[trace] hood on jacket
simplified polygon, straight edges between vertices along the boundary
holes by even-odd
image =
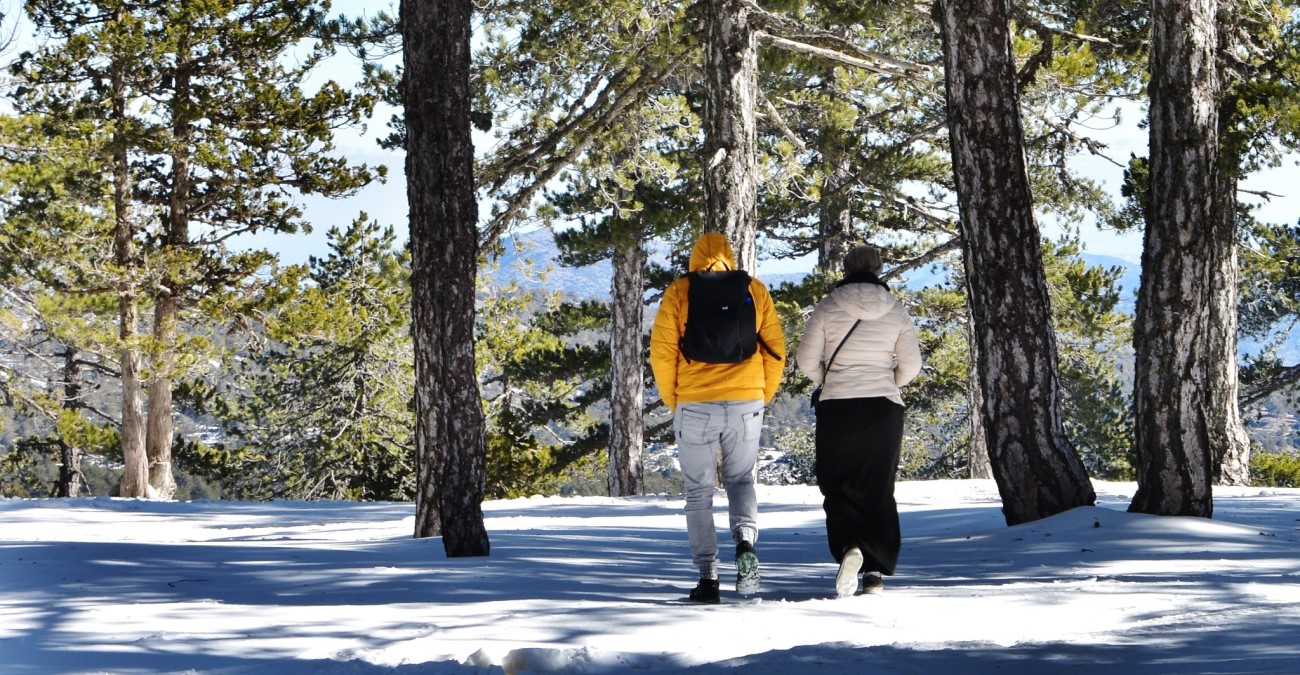
[[[688,271],[692,272],[736,270],[736,266],[733,249],[728,239],[720,233],[706,233],[697,240],[690,257]]]
[[[880,318],[890,311],[898,302],[894,295],[887,288],[871,283],[851,283],[835,289],[830,296],[833,302],[855,320],[871,321]]]

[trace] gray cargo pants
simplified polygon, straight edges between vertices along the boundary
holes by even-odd
[[[757,538],[756,462],[765,405],[762,400],[726,401],[679,404],[674,417],[674,430],[678,446],[679,463],[684,477],[685,507],[689,545],[702,578],[717,578],[718,562],[718,544],[713,512],[713,500],[720,464],[722,481],[727,494],[730,530],[734,541],[747,540],[753,543]]]

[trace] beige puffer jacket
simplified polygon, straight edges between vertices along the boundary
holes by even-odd
[[[796,355],[798,367],[815,383],[823,386],[821,400],[852,398],[885,397],[902,405],[903,401],[899,390],[918,375],[923,364],[914,323],[905,307],[884,287],[870,283],[852,283],[837,288],[816,306],[808,322]],[[862,320],[835,357],[829,373],[823,373],[826,364],[855,321]]]

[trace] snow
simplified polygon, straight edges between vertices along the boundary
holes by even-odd
[[[377,674],[508,673],[945,673],[1296,673],[1300,665],[1300,489],[1216,488],[1214,520],[1127,514],[1133,484],[1097,483],[1099,503],[1018,527],[1005,527],[992,481],[935,481],[898,484],[905,550],[882,595],[835,599],[819,496],[814,486],[759,486],[763,590],[756,600],[739,599],[724,580],[724,604],[704,607],[681,601],[694,582],[680,495],[610,498],[535,497],[484,504],[493,553],[488,558],[446,558],[440,539],[413,540],[414,506],[408,503],[281,502],[164,502],[126,499],[0,500],[0,671],[6,675],[61,673]],[[725,493],[717,493],[717,523],[725,533]],[[726,555],[723,574],[735,573]]]

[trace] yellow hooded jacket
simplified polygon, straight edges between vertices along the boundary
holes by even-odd
[[[675,411],[678,403],[735,400],[759,400],[770,403],[776,392],[782,375],[786,348],[783,334],[773,301],[766,286],[752,277],[749,288],[754,301],[757,331],[762,341],[776,356],[760,345],[756,353],[744,362],[732,364],[713,364],[687,361],[680,351],[680,341],[684,334],[688,310],[688,277],[681,277],[667,288],[653,324],[650,348],[650,362],[662,399],[669,409]],[[724,235],[706,232],[695,244],[689,261],[689,272],[736,270],[733,249]]]

